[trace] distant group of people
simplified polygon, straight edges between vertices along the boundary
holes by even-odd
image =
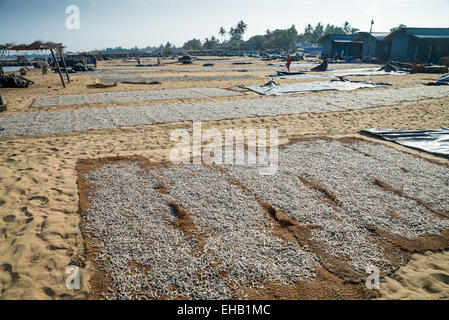
[[[89,57],[81,58],[79,60],[80,62],[85,65],[92,64],[93,64],[96,69],[97,67],[97,58],[94,56],[93,55],[90,59]]]

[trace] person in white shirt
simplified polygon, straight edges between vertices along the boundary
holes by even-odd
[[[42,64],[42,74],[45,75],[47,74],[49,67],[49,65],[47,61],[44,61]]]

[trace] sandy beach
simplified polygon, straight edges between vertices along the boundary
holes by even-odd
[[[80,160],[94,160],[113,157],[142,157],[153,163],[166,163],[170,161],[170,152],[175,144],[170,138],[172,131],[178,129],[192,130],[192,121],[176,121],[168,123],[156,123],[133,126],[120,126],[110,129],[83,130],[63,133],[0,137],[0,299],[88,299],[99,298],[96,264],[92,263],[91,247],[82,231],[82,207],[80,203],[80,189],[77,165]],[[270,68],[270,64],[281,65],[282,61],[263,61],[248,57],[216,63],[214,67],[208,68],[201,66],[208,61],[197,61],[190,65],[170,64],[161,67],[137,68],[136,63],[119,60],[99,62],[98,69],[108,69],[112,73],[135,73],[139,77],[217,77],[214,81],[163,81],[159,84],[132,84],[118,83],[116,87],[98,88],[92,87],[103,82],[91,73],[70,74],[71,80],[66,89],[62,88],[58,74],[41,75],[39,70],[32,70],[25,77],[35,82],[29,89],[1,89],[8,110],[0,113],[0,117],[16,114],[31,114],[58,111],[129,107],[160,107],[184,104],[212,104],[225,101],[238,101],[257,100],[257,104],[263,104],[271,98],[242,89],[242,85],[265,85],[276,70],[257,71],[257,67]],[[290,115],[245,117],[202,121],[203,130],[212,128],[224,133],[228,128],[255,129],[278,128],[280,145],[288,145],[295,139],[324,137],[333,139],[357,138],[393,148],[411,156],[427,160],[444,168],[449,167],[449,160],[362,135],[359,130],[370,128],[403,129],[437,129],[449,126],[449,97],[400,102],[383,106],[316,113],[308,112]],[[343,298],[402,299],[449,299],[449,242],[429,250],[424,247],[411,249],[404,254],[404,261],[396,265],[394,271],[382,277],[380,290],[371,296],[336,287],[333,292],[340,292]],[[68,95],[187,89],[212,88],[229,90],[237,95],[146,100],[135,102],[115,102],[39,107],[33,105],[38,98]],[[356,81],[388,82],[393,85],[387,87],[360,89],[355,92],[391,90],[406,88],[423,87],[424,83],[438,79],[439,75],[427,74],[400,75],[347,77]],[[69,264],[79,266],[81,273],[81,290],[66,289],[66,268]],[[340,92],[315,92],[292,95],[288,97],[337,97]],[[322,79],[274,79],[279,84],[333,80],[330,76]],[[317,278],[324,283],[328,279],[338,284],[345,279],[321,270]],[[277,298],[275,293],[266,294],[247,289],[248,297]],[[315,292],[310,298],[338,299],[338,295],[328,296],[322,292]],[[221,80],[220,77],[230,77],[243,74],[249,77],[235,80]],[[292,294],[281,298],[292,299],[309,297]],[[237,61],[251,61],[251,65],[232,65]],[[345,65],[330,64],[330,69],[344,69]],[[301,288],[314,288],[306,280]],[[143,63],[155,63],[154,59],[148,59]],[[172,63],[174,60],[162,60],[162,63]],[[369,67],[361,65],[352,69]]]

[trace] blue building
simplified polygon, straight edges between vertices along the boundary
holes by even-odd
[[[360,58],[362,57],[363,41],[357,41],[358,34],[352,34],[348,35],[344,34],[329,34],[320,38],[318,42],[322,44],[323,48],[322,52],[322,56],[333,57],[337,56],[339,57],[343,57],[348,60]]]
[[[443,57],[449,56],[449,28],[404,28],[393,32],[382,40],[387,43],[391,41],[391,52],[390,59],[393,60],[421,63],[437,63]]]
[[[389,60],[391,55],[391,41],[384,41],[390,33],[388,32],[377,32],[373,33],[363,32],[359,32],[358,36],[355,41],[363,41],[362,53],[362,57],[374,57],[381,60]]]

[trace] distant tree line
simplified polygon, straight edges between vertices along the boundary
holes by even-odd
[[[391,29],[390,28],[390,32],[394,32],[407,27],[406,25],[402,24],[398,25],[398,26]]]
[[[299,33],[294,25],[286,29],[266,30],[265,34],[261,35],[255,35],[246,41],[242,40],[244,35],[247,30],[247,24],[242,20],[228,30],[221,26],[218,31],[220,39],[214,36],[206,38],[203,41],[197,38],[186,41],[181,48],[176,48],[172,43],[168,42],[157,47],[137,48],[126,49],[121,47],[111,48],[107,48],[97,52],[102,53],[145,52],[149,51],[161,55],[170,55],[174,54],[181,49],[186,51],[191,50],[212,50],[235,51],[243,50],[246,51],[257,51],[269,49],[283,49],[287,51],[295,49],[298,42],[312,45],[316,44],[321,37],[327,34],[351,34],[360,31],[356,28],[353,28],[349,22],[345,22],[342,26],[337,26],[330,24],[325,25],[319,22],[314,26],[308,24],[302,33]],[[406,27],[403,24],[396,28]]]
[[[247,25],[244,21],[240,21],[235,27],[231,27],[228,32],[224,27],[220,27],[219,34],[221,37],[221,41],[214,36],[207,38],[203,41],[195,38],[184,43],[182,49],[187,50],[219,49],[226,50],[256,50],[254,51],[269,49],[283,49],[287,51],[296,48],[296,43],[300,42],[312,44],[316,44],[321,37],[327,34],[350,34],[360,31],[356,28],[353,28],[349,22],[345,22],[342,28],[328,23],[325,27],[322,23],[318,23],[314,26],[308,24],[303,33],[299,33],[294,25],[287,29],[266,30],[265,35],[256,35],[243,42],[243,36],[247,29]]]

